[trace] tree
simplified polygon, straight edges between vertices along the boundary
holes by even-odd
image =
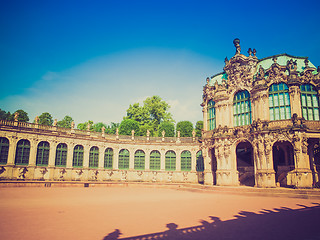
[[[175,130],[174,132],[175,127],[173,123],[172,122],[168,122],[166,121],[161,123],[160,123],[158,131],[158,136],[161,137],[162,135],[162,131],[165,131],[165,137],[174,137],[174,134]]]
[[[74,120],[70,116],[66,115],[63,119],[63,120],[57,122],[57,126],[60,127],[67,128],[71,128],[71,124]]]
[[[28,122],[29,120],[28,113],[27,113],[23,110],[19,109],[21,110],[18,110],[14,113],[12,114],[13,120],[14,118],[15,113],[18,113],[18,119],[16,119],[20,122]]]
[[[130,119],[134,120],[138,122],[142,131],[142,134],[145,135],[148,128],[152,137],[154,133],[156,133],[161,122],[165,121],[173,123],[172,115],[167,111],[170,107],[169,104],[164,101],[158,96],[154,96],[152,97],[148,97],[144,102],[144,106],[140,106],[139,102],[129,106],[127,110],[127,116],[123,119]]]
[[[9,111],[7,112],[1,109],[0,110],[0,120],[5,120],[9,121],[7,120],[12,120],[11,113]]]
[[[108,134],[116,134],[116,129],[119,128],[120,124],[121,123],[117,123],[111,122],[111,124],[107,126],[106,131],[104,131]]]
[[[93,127],[93,131],[98,132],[102,132],[102,128],[103,126],[106,130],[107,129],[107,125],[101,122],[99,122],[94,124],[93,123],[92,129]]]
[[[39,121],[38,123],[42,125],[45,125],[52,126],[53,122],[53,120],[51,114],[47,112],[42,113],[39,117]]]
[[[139,128],[140,130],[139,122],[136,121],[131,119],[125,119],[120,123],[119,130],[119,134],[122,135],[131,135],[133,130],[135,131],[135,135],[138,136],[140,135]]]
[[[77,125],[77,129],[85,131],[87,131],[88,125],[89,123],[90,125],[90,129],[88,130],[92,131],[94,130],[93,126],[93,122],[94,121],[90,120],[84,123],[80,123]]]
[[[202,136],[203,122],[204,121],[197,121],[195,127],[196,137],[201,137]]]
[[[190,121],[181,121],[177,123],[176,130],[177,132],[180,131],[180,137],[192,137],[193,125]]]

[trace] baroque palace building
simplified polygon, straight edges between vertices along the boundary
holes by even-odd
[[[320,156],[319,140],[320,136],[319,105],[320,83],[320,71],[305,57],[298,57],[282,54],[260,59],[256,58],[256,50],[248,49],[248,56],[241,54],[240,39],[234,39],[236,53],[229,61],[226,57],[224,71],[208,78],[203,90],[203,113],[204,125],[202,138],[181,138],[153,137],[148,136],[144,137],[132,136],[111,135],[74,129],[74,123],[70,129],[41,125],[34,123],[27,123],[15,121],[0,121],[0,181],[57,181],[106,182],[110,181],[121,182],[199,183],[211,185],[232,186],[243,185],[261,187],[273,187],[282,186],[286,187],[309,188],[319,184]]]
[[[248,56],[241,54],[240,40],[236,38],[233,42],[236,48],[236,54],[229,60],[225,59],[224,71],[208,78],[203,90],[203,106],[204,126],[202,148],[205,165],[205,182],[212,182],[218,185],[244,185],[262,187],[269,187],[282,186],[304,188],[312,187],[319,182],[320,156],[319,142],[320,134],[319,107],[320,81],[320,68],[316,69],[307,57],[298,57],[282,54],[260,59],[256,58],[256,50],[248,48]]]

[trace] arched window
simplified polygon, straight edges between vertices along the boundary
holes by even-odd
[[[191,169],[191,152],[189,151],[183,151],[181,154],[181,171],[190,171]]]
[[[176,155],[174,151],[168,151],[167,153],[166,151],[165,158],[165,170],[168,171],[172,171],[176,170]]]
[[[118,168],[121,169],[129,169],[129,151],[126,149],[122,149],[119,153],[119,163]]]
[[[44,141],[43,141],[39,143],[37,148],[36,163],[37,166],[47,166],[48,164],[49,159],[49,155],[50,147],[48,142]]]
[[[0,140],[0,164],[5,164],[7,163],[9,147],[9,140],[7,138],[1,137]]]
[[[215,107],[215,102],[212,100],[211,99],[208,103],[208,124],[209,130],[211,130],[215,129],[216,125],[215,109],[214,105]]]
[[[73,167],[82,167],[83,165],[83,160],[84,150],[82,145],[77,145],[74,147],[73,156]]]
[[[64,143],[59,143],[56,149],[56,155],[55,162],[55,166],[60,167],[66,167],[67,157],[67,145]]]
[[[89,168],[98,168],[99,158],[99,148],[95,146],[93,147],[91,147],[89,154]]]
[[[290,119],[291,117],[290,102],[290,98],[288,90],[288,86],[284,83],[281,83],[277,84],[272,84],[269,89],[269,107],[270,119],[271,121],[276,120]]]
[[[319,100],[317,92],[314,86],[310,84],[304,84],[300,86],[301,94],[301,98],[302,116],[307,120],[314,120],[318,121],[319,119]]]
[[[19,140],[19,142],[17,144],[15,160],[15,164],[18,165],[28,165],[29,161],[30,149],[30,142],[27,140]]]
[[[202,155],[202,151],[201,150],[197,152],[196,156],[197,160],[196,165],[196,170],[199,172],[203,172],[204,170],[204,160]]]
[[[140,170],[144,170],[145,168],[145,155],[144,151],[140,150],[138,150],[135,152],[134,159],[134,169]]]
[[[108,147],[105,151],[104,160],[104,168],[108,169],[112,169],[113,167],[113,149],[109,148]]]
[[[159,151],[155,150],[150,153],[150,170],[160,170],[161,166],[161,155]]]
[[[244,90],[239,92],[234,96],[233,104],[233,108],[234,124],[235,128],[237,126],[247,125],[251,124],[251,110],[250,95],[248,91]]]

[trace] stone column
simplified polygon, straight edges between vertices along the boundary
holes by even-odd
[[[301,102],[301,92],[299,86],[290,86],[289,89],[290,100],[291,110],[291,114],[292,116],[295,112],[298,116],[298,117],[302,117]]]
[[[113,155],[114,153],[113,158],[113,169],[119,169],[119,163],[118,165],[119,161],[119,151],[120,151],[118,147],[114,147],[113,150]]]
[[[131,148],[127,149],[129,150],[129,170],[134,170],[134,161],[135,149]]]
[[[89,166],[89,153],[91,146],[89,144],[85,144],[84,146],[83,144],[84,150],[84,154],[83,158],[84,156],[83,163],[83,168],[87,169]]]
[[[18,139],[16,137],[12,136],[8,138],[9,142],[9,146],[8,157],[7,166],[14,166],[15,164],[15,158],[16,150]]]
[[[36,139],[30,139],[30,151],[29,162],[29,166],[34,166],[32,167],[36,166],[36,158],[37,150],[38,140]]]
[[[176,171],[181,171],[181,152],[183,151],[179,150],[174,151],[176,152]]]
[[[105,151],[104,146],[100,145],[99,148],[99,158],[98,169],[102,169],[100,170],[104,169],[104,155]]]
[[[191,154],[191,171],[194,171],[192,172],[196,171],[196,167],[197,157],[196,158],[197,151],[194,149],[192,149]]]
[[[52,141],[48,143],[50,144],[49,157],[48,168],[49,174],[48,172],[49,176],[49,180],[53,180],[54,178],[55,164],[56,152],[56,148],[58,144],[58,142],[56,141]]]
[[[165,149],[161,149],[160,151],[161,157],[161,169],[159,170],[165,171],[165,153],[166,153]]]
[[[73,150],[74,152],[75,143],[71,142],[70,143],[66,143],[67,145],[67,158],[66,167],[68,168],[72,168],[73,166]]]
[[[211,166],[211,161],[210,157],[208,153],[209,149],[208,147],[204,147],[202,151],[203,155],[204,163],[204,184],[207,185],[213,185],[213,176]]]
[[[202,109],[203,115],[203,129],[205,130],[209,130],[207,124],[208,120],[207,113],[207,105],[206,103],[203,107],[203,111]]]
[[[307,153],[308,153],[307,147],[308,145],[306,136],[300,132],[296,132],[292,138],[294,150],[295,170],[294,170],[289,173],[290,177],[291,178],[288,178],[289,183],[287,184],[296,186],[298,188],[311,188],[312,186],[312,173],[310,169],[309,157]]]
[[[150,153],[151,153],[150,149],[146,149],[145,152],[145,170],[148,170],[146,171],[150,170]]]

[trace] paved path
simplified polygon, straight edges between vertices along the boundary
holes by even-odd
[[[160,188],[143,188],[138,186],[132,187],[109,187],[93,188],[74,187],[62,188],[58,187],[46,188],[36,188],[32,187],[20,188],[0,188],[0,239],[16,240],[37,239],[73,239],[80,240],[84,239],[101,240],[129,238],[143,239],[143,235],[152,234],[144,237],[164,239],[286,239],[320,239],[319,231],[320,227],[320,200],[299,199],[295,198],[267,197],[234,195],[210,192],[197,192]]]

